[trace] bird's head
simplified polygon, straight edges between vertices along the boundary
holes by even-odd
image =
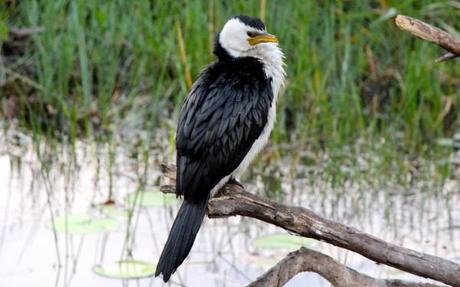
[[[260,19],[247,16],[237,16],[228,20],[216,38],[216,45],[214,53],[221,59],[227,58],[229,56],[234,58],[252,56],[263,56],[264,50],[276,48],[277,50],[278,41],[277,37],[266,32],[265,24]]]

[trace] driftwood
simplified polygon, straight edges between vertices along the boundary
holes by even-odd
[[[210,201],[208,205],[208,218],[218,218],[238,215],[254,218],[280,227],[284,229],[302,236],[319,240],[356,252],[374,261],[423,277],[432,279],[456,287],[460,287],[460,265],[445,259],[415,251],[386,242],[356,229],[321,217],[310,210],[302,207],[290,207],[247,192],[243,187],[233,184],[226,184]],[[164,172],[166,177],[170,178],[173,184],[175,177],[173,166],[164,166]],[[174,185],[167,185],[160,188],[164,192],[174,192]],[[398,285],[368,285],[372,286],[398,286]],[[419,284],[413,285],[399,285],[400,286],[424,286]],[[272,286],[282,286],[282,284],[276,284]]]
[[[395,19],[395,24],[400,28],[423,40],[434,43],[448,51],[449,52],[435,60],[439,62],[450,60],[460,56],[460,39],[456,39],[455,37],[444,31],[438,28],[432,26],[422,21],[406,16],[402,15],[398,15]]]
[[[282,286],[298,273],[305,272],[313,272],[320,275],[331,283],[334,287],[348,287],[352,286],[369,287],[439,287],[439,285],[424,283],[415,283],[397,280],[376,279],[358,272],[339,263],[332,258],[319,252],[304,248],[298,250],[290,253],[286,257],[247,287],[261,287]]]

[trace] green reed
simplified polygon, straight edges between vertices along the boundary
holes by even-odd
[[[392,17],[397,13],[414,16],[453,32],[457,31],[460,9],[448,1],[331,1],[245,1],[189,0],[177,1],[119,0],[115,1],[69,0],[48,1],[24,0],[5,6],[1,14],[7,27],[43,27],[45,31],[32,34],[26,42],[25,50],[11,66],[28,81],[17,79],[9,90],[2,89],[1,114],[9,114],[5,98],[17,97],[20,124],[46,136],[63,135],[71,141],[83,136],[105,141],[124,129],[145,129],[153,132],[155,128],[170,129],[172,133],[180,106],[190,87],[190,79],[195,80],[205,65],[214,59],[212,49],[214,36],[230,16],[244,14],[264,17],[269,31],[279,36],[286,57],[288,84],[279,104],[279,113],[273,140],[275,146],[291,142],[298,143],[299,148],[336,149],[362,138],[371,143],[385,137],[393,158],[399,153],[410,154],[428,151],[438,137],[451,137],[458,122],[460,68],[457,62],[434,64],[433,60],[443,52],[437,47],[418,40],[398,30],[392,23]]]

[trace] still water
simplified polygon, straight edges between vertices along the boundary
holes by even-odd
[[[141,279],[114,279],[99,275],[94,271],[99,267],[109,266],[120,260],[133,259],[153,264],[157,261],[180,202],[169,198],[161,204],[142,205],[143,192],[156,192],[165,181],[159,171],[160,162],[173,161],[172,152],[163,140],[154,141],[146,148],[127,148],[122,145],[78,141],[74,146],[42,143],[25,134],[10,131],[0,136],[0,286],[16,287],[35,286],[163,286],[162,280],[149,277]],[[388,241],[460,262],[460,192],[455,177],[439,181],[428,173],[409,186],[388,181],[377,185],[367,175],[358,180],[348,180],[338,186],[331,183],[321,165],[298,166],[293,173],[291,159],[281,159],[269,167],[258,162],[243,181],[248,190],[261,193],[274,185],[268,177],[279,177],[281,190],[289,191],[278,199],[288,204],[308,207],[323,215],[356,227]],[[267,235],[286,234],[281,229],[246,218],[206,219],[188,259],[172,278],[168,286],[245,286],[286,255],[291,248],[267,248],[254,244],[256,239]],[[395,278],[423,281],[423,279],[372,262],[356,254],[314,240],[305,240],[303,244],[310,248],[320,251],[359,271],[378,278]],[[73,232],[64,218],[80,218],[109,219],[111,226],[105,231]],[[285,286],[331,286],[315,274],[305,273],[295,277]],[[370,161],[363,157],[361,171],[343,169],[353,178],[361,178],[355,173],[365,174]],[[109,195],[115,204],[108,207],[100,204],[108,201]]]

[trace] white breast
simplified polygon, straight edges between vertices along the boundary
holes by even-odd
[[[276,104],[280,91],[284,84],[285,77],[284,64],[283,62],[284,56],[282,52],[276,44],[260,44],[258,49],[254,49],[250,55],[258,59],[263,63],[266,76],[271,79],[273,98],[268,115],[267,122],[260,136],[253,144],[248,153],[238,167],[230,174],[225,177],[212,189],[211,194],[212,196],[228,181],[230,177],[237,178],[244,172],[255,157],[261,150],[267,142],[274,125],[276,118]]]

